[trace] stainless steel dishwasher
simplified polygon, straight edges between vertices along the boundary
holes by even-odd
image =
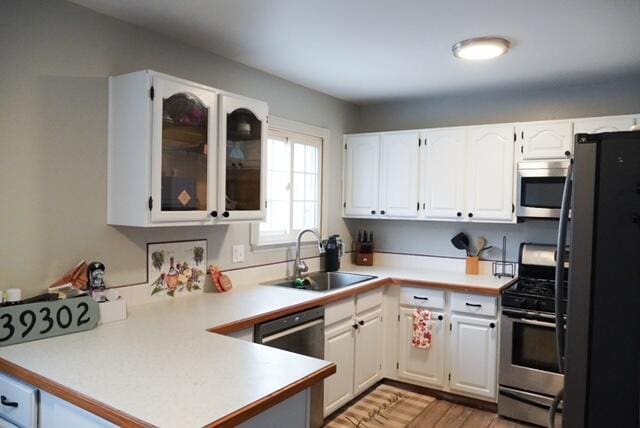
[[[324,307],[318,307],[260,324],[255,325],[254,336],[254,342],[280,349],[324,360]],[[323,426],[323,382],[319,382],[310,389],[310,427],[317,428]]]

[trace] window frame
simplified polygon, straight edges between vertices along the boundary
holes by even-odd
[[[323,128],[269,115],[268,122],[268,139],[272,132],[278,137],[278,133],[282,136],[293,133],[303,137],[301,142],[313,144],[310,140],[305,141],[304,137],[310,137],[316,140],[321,140],[317,143],[320,147],[319,178],[319,206],[318,213],[320,217],[320,230],[318,231],[323,239],[326,239],[327,221],[327,202],[328,198],[327,183],[327,164],[329,140],[330,133],[328,129]],[[296,237],[291,235],[284,239],[267,240],[260,236],[260,222],[253,222],[250,227],[250,241],[252,249],[272,249],[295,246],[296,241]],[[303,239],[303,246],[315,241],[312,235],[306,235]]]

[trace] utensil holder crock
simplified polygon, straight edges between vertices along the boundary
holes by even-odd
[[[479,273],[479,257],[474,257],[470,256],[466,258],[466,274],[471,275],[478,275]]]

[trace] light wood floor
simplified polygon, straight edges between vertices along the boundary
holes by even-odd
[[[473,408],[443,400],[436,399],[409,424],[408,428],[498,428],[514,428],[529,427],[529,425],[520,424],[507,419],[501,418],[497,414]]]

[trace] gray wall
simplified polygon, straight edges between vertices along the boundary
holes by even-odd
[[[146,281],[146,243],[186,239],[208,238],[209,261],[231,268],[231,245],[245,243],[246,265],[285,260],[290,255],[284,250],[249,252],[249,225],[154,229],[117,228],[106,225],[107,76],[148,68],[192,80],[268,102],[273,115],[327,128],[331,131],[329,162],[330,172],[328,232],[345,234],[345,226],[340,216],[341,145],[342,135],[352,121],[357,108],[344,102],[83,8],[60,0],[37,1],[5,0],[0,3],[0,145],[0,289],[22,287],[28,296],[41,291],[80,259],[103,261],[106,265],[109,285],[121,285]]]
[[[615,77],[612,81],[586,86],[546,87],[485,93],[473,93],[464,95],[421,99],[364,106],[360,108],[357,129],[361,132],[526,121],[640,113],[640,76]],[[475,239],[480,236],[485,236],[491,245],[502,246],[502,236],[506,235],[508,239],[507,249],[508,259],[516,261],[519,242],[555,243],[557,226],[557,221],[536,221],[513,225],[467,224],[399,221],[370,220],[366,221],[346,220],[353,235],[361,228],[374,231],[377,250],[432,255],[464,256],[463,252],[455,249],[448,240],[462,230]],[[500,249],[496,249],[485,254],[487,258],[500,259]]]
[[[106,226],[107,76],[149,68],[266,101],[273,115],[328,128],[331,132],[329,160],[328,232],[345,235],[363,226],[375,231],[379,250],[441,255],[462,255],[451,247],[447,240],[459,230],[465,230],[475,237],[484,233],[493,244],[506,232],[511,242],[510,259],[515,257],[515,244],[521,240],[552,241],[555,233],[553,221],[502,226],[480,225],[459,226],[447,223],[359,221],[340,219],[342,146],[340,141],[344,132],[368,131],[640,112],[640,78],[623,78],[590,87],[547,88],[436,98],[358,107],[61,0],[7,0],[0,2],[0,155],[0,288],[22,287],[28,296],[39,292],[80,259],[102,260],[107,266],[110,285],[121,285],[146,281],[146,243],[186,239],[208,239],[209,261],[229,269],[232,244],[246,244],[246,266],[289,259],[291,250],[249,251],[249,225],[189,228],[137,229]]]
[[[374,232],[376,250],[379,251],[438,256],[456,257],[460,258],[465,256],[464,251],[456,249],[450,241],[453,236],[460,232],[465,232],[475,243],[480,236],[487,238],[488,244],[494,248],[483,253],[482,258],[490,260],[500,260],[502,256],[502,242],[503,236],[507,236],[507,261],[517,261],[517,252],[520,242],[531,242],[547,244],[555,244],[557,229],[557,221],[530,221],[518,224],[460,224],[445,222],[407,221],[397,220],[355,220],[351,219],[346,222],[353,236],[357,236],[358,229],[362,229]]]
[[[557,119],[640,113],[640,75],[633,76],[617,76],[608,81],[590,85],[540,87],[527,89],[469,93],[451,96],[428,98],[368,105],[360,108],[357,128],[360,132],[454,126]]]

